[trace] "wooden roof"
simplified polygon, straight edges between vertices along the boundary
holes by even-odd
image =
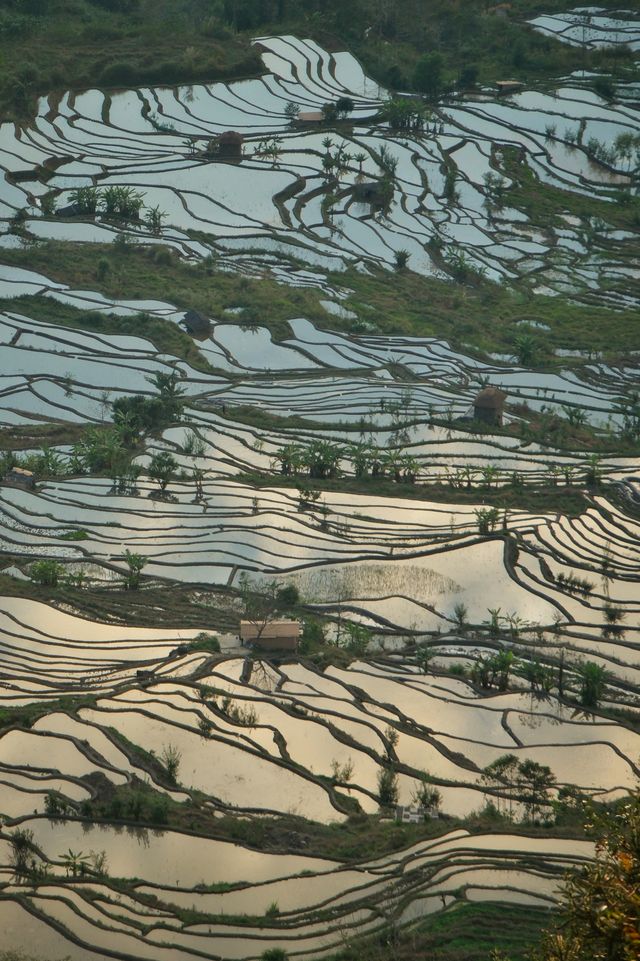
[[[291,620],[273,620],[268,622],[260,632],[261,622],[257,623],[245,620],[240,620],[240,635],[243,640],[254,640],[259,637],[266,639],[278,638],[289,639],[297,639],[300,635],[300,622]]]
[[[321,123],[324,119],[324,115],[319,111],[309,111],[307,112],[299,112],[297,120],[304,123]]]

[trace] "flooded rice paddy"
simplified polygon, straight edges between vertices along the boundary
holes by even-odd
[[[488,90],[472,97],[459,96],[436,107],[422,133],[394,131],[375,117],[388,94],[369,79],[349,54],[327,54],[314,43],[288,36],[256,40],[267,73],[257,80],[104,93],[97,89],[41,99],[35,123],[23,129],[7,123],[0,126],[0,210],[6,218],[25,216],[25,229],[35,237],[108,243],[118,233],[112,224],[75,216],[69,199],[76,188],[118,186],[142,191],[146,207],[165,211],[166,223],[159,232],[147,231],[142,221],[130,230],[132,241],[168,244],[193,261],[214,254],[219,265],[256,274],[267,267],[284,282],[323,285],[323,274],[350,264],[392,266],[398,249],[410,252],[412,270],[445,277],[461,252],[471,268],[498,282],[526,276],[534,289],[598,299],[615,307],[621,300],[607,290],[622,280],[632,301],[632,237],[605,224],[594,231],[588,219],[571,224],[559,217],[556,227],[542,231],[521,212],[509,206],[507,154],[514,152],[543,182],[616,203],[620,188],[630,183],[627,161],[621,157],[603,162],[592,153],[595,140],[611,147],[618,136],[638,130],[640,115],[632,101],[606,102],[573,77],[547,93],[525,90],[505,99]],[[341,95],[354,101],[350,132],[327,138],[312,130],[291,126],[284,110],[289,102],[311,112]],[[384,174],[383,148],[393,157],[393,195],[385,214],[358,200],[357,184]],[[231,128],[244,136],[242,164],[214,163],[204,154],[209,140]],[[540,18],[533,26],[570,41],[574,27],[569,18]],[[610,21],[617,40],[631,46],[638,41],[637,21],[628,19],[620,29]],[[331,187],[325,159],[336,152],[346,157]],[[43,216],[41,196],[48,190],[65,216]],[[595,17],[586,44],[608,36],[605,18]],[[500,179],[505,196],[497,202],[486,175]],[[287,254],[308,263],[309,269],[292,270]],[[444,183],[446,169],[455,177],[453,187]]]
[[[33,490],[0,487],[0,547],[17,588],[32,560],[53,559],[103,587],[121,579],[126,549],[148,557],[144,578],[194,592],[238,587],[242,574],[297,587],[309,611],[332,614],[337,634],[350,624],[366,624],[375,636],[363,659],[321,669],[306,659],[249,660],[233,636],[224,636],[221,655],[184,649],[211,624],[204,604],[199,627],[140,629],[6,593],[0,609],[0,708],[21,709],[51,702],[28,726],[6,726],[0,736],[0,924],[5,944],[50,960],[252,958],[279,947],[293,956],[322,956],[393,918],[406,925],[463,899],[554,905],[561,874],[594,854],[588,842],[515,833],[471,833],[457,823],[490,800],[505,809],[514,799],[487,782],[482,770],[506,753],[550,767],[557,784],[603,801],[621,797],[639,776],[640,736],[629,725],[572,708],[554,689],[535,689],[520,675],[508,691],[483,691],[468,678],[476,663],[502,646],[529,663],[563,664],[568,687],[585,659],[607,668],[606,704],[638,709],[640,614],[637,496],[637,459],[609,455],[600,461],[603,486],[574,517],[553,509],[506,508],[489,538],[477,529],[487,490],[507,486],[516,473],[529,485],[566,477],[581,490],[587,455],[532,441],[525,433],[472,429],[464,419],[485,382],[507,391],[506,423],[521,424],[523,406],[567,419],[577,410],[593,428],[620,427],[619,397],[638,382],[637,362],[608,366],[596,358],[576,369],[543,374],[502,358],[479,360],[433,338],[334,333],[331,320],[345,315],[340,291],[327,283],[326,273],[348,264],[393,266],[395,250],[410,250],[414,270],[443,275],[426,242],[463,251],[475,266],[500,282],[528,274],[539,289],[609,302],[607,282],[627,278],[630,236],[607,235],[608,259],[567,213],[554,235],[539,233],[516,209],[491,207],[484,177],[512,147],[543,181],[613,202],[629,177],[624,165],[598,163],[585,148],[591,135],[610,140],[639,126],[638,105],[623,95],[607,103],[572,77],[549,94],[526,90],[504,101],[489,92],[440,104],[422,137],[396,135],[374,118],[385,95],[351,57],[290,36],[258,39],[267,73],[257,81],[44,97],[33,125],[0,127],[0,224],[24,211],[28,235],[96,243],[119,233],[113,224],[43,216],[40,197],[53,188],[62,207],[76,186],[131,185],[169,214],[158,237],[139,224],[127,232],[143,243],[163,242],[194,262],[214,253],[221,267],[256,275],[266,267],[283,283],[318,286],[325,292],[326,325],[291,316],[288,335],[276,343],[265,326],[215,320],[198,346],[212,372],[199,371],[140,337],[72,330],[10,309],[0,311],[0,425],[27,430],[43,423],[109,425],[115,398],[155,392],[148,378],[175,372],[185,393],[183,422],[150,441],[137,459],[142,477],[125,493],[108,478],[73,474],[39,482]],[[421,482],[451,482],[451,503],[393,496],[325,490],[319,501],[302,505],[296,488],[283,484],[277,451],[319,439],[412,454]],[[379,813],[379,776],[393,764],[400,805],[410,805],[425,773],[442,794],[442,833],[378,858],[313,857],[299,838],[300,817],[340,830],[354,812]],[[322,206],[324,144],[316,132],[290,128],[283,107],[294,100],[310,111],[342,94],[354,98],[353,123],[344,149],[363,157],[346,165],[330,215]],[[127,318],[143,312],[178,325],[184,312],[166,301],[109,300],[96,291],[75,289],[34,271],[0,267],[0,297],[34,296]],[[574,44],[638,43],[637,22],[592,14],[588,25],[572,15],[537,18],[533,26]],[[391,207],[383,217],[353,200],[353,185],[379,173],[382,145],[396,157]],[[201,836],[196,816],[179,830],[165,824],[168,805],[182,805],[240,825],[233,841]],[[240,166],[208,163],[200,154],[207,140],[231,127],[245,136],[245,158]],[[158,451],[171,451],[183,473],[171,483],[171,499],[158,500],[144,469]],[[31,877],[17,869],[13,831],[31,831]],[[416,645],[428,638],[437,651],[432,671],[424,672]],[[97,797],[112,799],[110,822],[89,817]],[[456,171],[456,195],[445,198],[443,161]],[[271,415],[249,426],[233,414],[240,407]],[[278,818],[295,827],[267,851]],[[256,148],[273,135],[282,140],[270,161]],[[173,784],[162,759],[170,749],[180,757]],[[138,816],[117,806],[121,793],[138,799]],[[201,499],[190,478],[194,468],[204,472]],[[503,628],[498,638],[487,629],[494,616]],[[349,478],[354,466],[345,452],[341,468]],[[258,489],[249,480],[255,471],[267,478]],[[63,445],[54,452],[66,463],[72,451]],[[460,488],[478,497],[457,502]],[[291,267],[291,252],[307,266]]]

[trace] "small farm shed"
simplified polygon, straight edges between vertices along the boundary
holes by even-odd
[[[426,808],[420,805],[412,806],[397,805],[396,810],[396,819],[402,823],[422,824],[426,818],[438,818],[439,814],[436,807]]]
[[[184,315],[181,323],[187,328],[188,332],[194,336],[206,336],[210,330],[210,322],[208,318],[201,314],[193,310],[188,310]]]
[[[300,622],[291,620],[275,620],[268,622],[264,625],[241,619],[240,626],[240,639],[242,644],[265,650],[290,651],[297,651],[300,635]]]
[[[31,471],[18,467],[14,467],[5,475],[5,483],[9,486],[17,487],[25,489],[33,489],[35,482],[34,474]]]
[[[298,113],[297,121],[302,124],[317,125],[322,124],[325,118],[321,111],[303,111]]]
[[[236,130],[226,130],[216,138],[217,154],[221,160],[242,160],[242,153],[244,145],[244,137]]]
[[[524,85],[522,82],[515,80],[503,80],[495,82],[499,95],[507,95],[518,92],[523,89]]]
[[[486,387],[478,393],[473,403],[474,419],[475,419],[494,426],[502,426],[503,421],[504,405],[507,394],[500,389],[495,387]]]
[[[354,184],[352,191],[353,196],[356,201],[373,205],[384,205],[388,199],[388,189],[385,184],[379,181],[364,181]]]

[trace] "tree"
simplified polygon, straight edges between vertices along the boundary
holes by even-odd
[[[346,638],[341,645],[353,656],[360,657],[365,654],[371,639],[371,631],[365,626],[354,622],[348,621],[344,623],[344,632]]]
[[[549,806],[551,790],[555,787],[556,779],[549,767],[528,759],[521,762],[518,766],[516,780],[521,799],[524,805],[526,820],[535,820],[540,816],[542,809]]]
[[[277,607],[283,610],[294,608],[299,604],[300,600],[299,592],[297,588],[294,584],[288,584],[278,589],[276,593],[276,603]]]
[[[83,215],[94,216],[101,198],[100,191],[94,187],[85,186],[77,188],[71,192],[69,199],[71,204],[75,209],[79,215]]]
[[[454,620],[459,630],[463,633],[467,627],[468,621],[468,607],[462,602],[458,602],[454,605],[453,612]]]
[[[65,566],[51,559],[45,559],[33,563],[29,569],[29,573],[32,579],[41,586],[52,587],[57,587],[65,571]]]
[[[435,815],[441,807],[442,799],[441,793],[430,781],[429,775],[423,771],[420,780],[415,784],[411,799],[413,805],[417,806],[423,809],[423,815],[425,820],[427,820]]]
[[[143,206],[144,194],[137,191],[132,187],[120,185],[109,185],[100,193],[99,198],[102,205],[102,211],[106,217],[125,221],[138,220],[140,211]]]
[[[605,618],[605,625],[603,629],[603,637],[607,638],[612,637],[619,637],[624,635],[624,630],[620,622],[624,620],[625,614],[622,608],[611,603],[611,601],[606,601],[603,607],[603,611]]]
[[[183,403],[182,398],[185,392],[185,387],[180,384],[180,378],[176,372],[157,371],[153,376],[148,379],[151,384],[158,390],[164,414],[165,419],[167,423],[180,419]]]
[[[79,851],[75,853],[70,847],[66,853],[59,855],[65,869],[67,877],[83,876],[87,873],[91,860],[91,856]]]
[[[397,775],[391,767],[380,768],[378,775],[378,794],[381,807],[389,807],[397,804],[398,798],[398,780]]]
[[[140,554],[130,552],[127,548],[123,557],[129,570],[125,576],[125,589],[130,590],[135,590],[139,589],[141,571],[148,562],[148,558]]]
[[[425,644],[421,644],[416,651],[416,664],[423,674],[428,674],[431,661],[436,653],[434,649]]]
[[[486,536],[495,529],[496,524],[499,518],[499,510],[496,508],[480,508],[473,511],[477,521],[479,535]]]
[[[534,334],[527,332],[522,332],[517,334],[513,339],[514,351],[514,359],[522,366],[531,366],[535,364],[539,354],[539,343],[538,339]]]
[[[638,884],[640,873],[640,791],[636,789],[628,800],[613,811],[590,815],[588,827],[596,842],[595,860],[566,880],[561,890],[561,904],[558,924],[544,936],[541,947],[533,953],[534,961],[636,961],[640,955],[640,895]]]
[[[150,477],[158,483],[161,492],[163,494],[174,475],[177,467],[177,462],[170,452],[166,451],[162,451],[152,456],[148,468],[148,473]]]
[[[169,744],[163,747],[160,758],[165,767],[168,778],[172,784],[176,784],[179,769],[182,757],[180,750],[175,745]]]
[[[413,82],[416,89],[425,94],[431,99],[436,99],[442,90],[442,80],[443,58],[441,54],[437,52],[432,52],[421,57],[416,64],[413,76]]]
[[[326,123],[331,123],[338,119],[337,110],[336,104],[331,102],[325,102],[321,107],[321,112]]]
[[[500,790],[501,794],[505,799],[505,809],[503,813],[507,814],[506,805],[508,801],[508,816],[512,818],[518,767],[519,763],[517,755],[511,754],[506,754],[499,757],[484,768],[481,777],[482,781],[491,787]]]
[[[293,123],[297,118],[300,112],[300,104],[292,101],[289,101],[285,106],[284,113],[290,123]]]
[[[608,672],[603,666],[593,662],[587,661],[579,665],[577,671],[580,682],[580,702],[584,707],[595,709],[603,695],[608,676]]]
[[[34,835],[30,829],[24,829],[18,828],[11,832],[9,839],[10,845],[9,861],[13,874],[18,882],[28,877],[36,849],[33,841]]]
[[[468,64],[461,69],[458,82],[461,89],[465,89],[474,86],[478,77],[478,67],[474,64]]]
[[[395,264],[395,268],[398,272],[406,268],[410,257],[410,253],[405,249],[400,249],[395,251],[394,256]]]
[[[343,120],[354,110],[355,106],[354,102],[349,96],[341,96],[336,102],[335,107],[338,118]]]
[[[597,487],[600,483],[600,465],[602,458],[596,454],[592,454],[587,457],[585,467],[585,481],[588,486]]]
[[[146,209],[145,222],[154,234],[159,234],[162,229],[163,223],[167,217],[166,213],[160,210],[159,206]]]
[[[256,640],[260,639],[268,623],[276,617],[283,604],[282,593],[285,590],[285,597],[289,596],[286,587],[282,588],[276,579],[264,582],[260,582],[251,578],[246,572],[242,572],[239,577],[239,590],[244,616],[256,629]]]

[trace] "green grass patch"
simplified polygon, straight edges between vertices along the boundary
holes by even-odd
[[[407,270],[392,273],[379,267],[366,276],[352,268],[329,276],[330,282],[355,291],[344,303],[359,316],[355,321],[328,315],[320,304],[321,291],[286,287],[269,278],[252,279],[215,270],[215,264],[203,262],[193,266],[171,256],[168,263],[154,261],[155,251],[142,247],[129,248],[123,253],[109,246],[46,241],[30,246],[28,250],[3,250],[0,262],[43,272],[53,279],[81,289],[95,289],[113,299],[163,299],[183,309],[195,309],[216,320],[224,319],[224,308],[241,306],[245,312],[228,320],[246,327],[267,326],[276,340],[291,336],[288,320],[302,315],[321,327],[351,333],[371,329],[384,334],[440,337],[456,348],[480,355],[494,352],[514,354],[514,336],[524,328],[515,325],[524,319],[547,325],[551,329],[540,333],[539,369],[576,368],[588,363],[588,358],[553,358],[554,348],[599,352],[612,363],[637,347],[637,311],[628,309],[614,312],[600,306],[567,302],[564,298],[533,295],[528,287],[512,288],[484,281],[469,286],[422,276]],[[28,311],[36,319],[99,332],[136,335],[151,340],[160,351],[174,354],[201,370],[211,369],[199,352],[197,342],[170,321],[141,315],[130,319],[83,312],[45,297],[25,297],[2,302],[6,309]],[[106,257],[114,267],[99,281],[96,275],[97,261]],[[408,382],[413,377],[405,370]]]
[[[0,708],[0,731],[8,728],[17,727],[28,729],[40,718],[55,713],[64,713],[75,714],[79,709],[95,707],[96,700],[93,695],[74,696],[65,696],[47,701],[33,703],[16,707],[7,706]]]
[[[502,950],[511,961],[525,961],[531,949],[538,941],[541,933],[552,921],[553,913],[548,909],[508,903],[470,903],[459,903],[452,908],[428,919],[419,929],[419,939],[423,957],[433,958],[433,961],[487,961],[494,949]],[[499,902],[500,894],[496,891],[496,902]]]
[[[567,516],[577,516],[585,512],[590,503],[582,490],[577,488],[556,486],[527,486],[518,489],[506,486],[488,488],[480,485],[470,489],[453,488],[447,484],[413,484],[397,483],[390,479],[371,478],[362,480],[344,477],[331,480],[310,480],[300,477],[247,473],[237,475],[237,479],[256,488],[285,488],[295,490],[303,480],[309,487],[322,492],[347,492],[362,496],[398,498],[437,503],[468,504],[478,504],[481,500],[484,506],[494,506],[501,509],[520,510],[535,513],[561,513]]]
[[[172,355],[189,363],[193,368],[207,372],[212,370],[211,366],[202,356],[193,340],[171,321],[141,313],[131,317],[120,317],[95,311],[84,312],[70,305],[61,304],[46,297],[36,295],[8,299],[1,302],[4,309],[27,315],[36,320],[95,333],[134,336],[150,341],[158,352]]]

